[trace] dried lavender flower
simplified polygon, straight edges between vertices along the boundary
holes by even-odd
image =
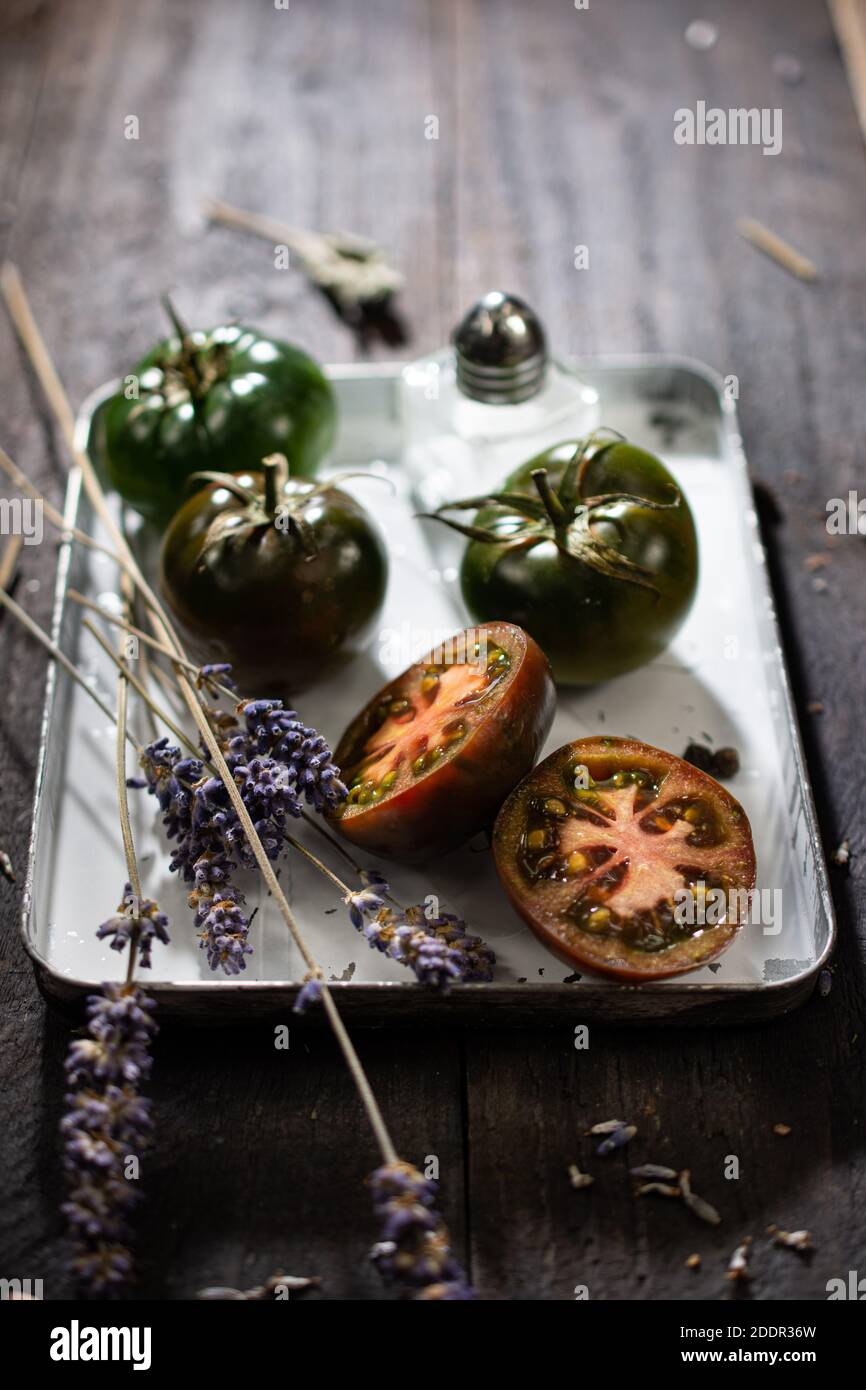
[[[69,1198],[62,1206],[76,1245],[71,1267],[86,1291],[97,1296],[116,1292],[130,1280],[134,1263],[128,1247],[130,1214],[140,1195],[136,1185],[125,1176],[128,1157],[139,1157],[149,1141],[152,1127],[149,1102],[139,1094],[138,1085],[148,1076],[151,1065],[149,1046],[156,1029],[152,1016],[155,1005],[137,986],[107,983],[87,1000],[87,1037],[74,1040],[69,1046],[65,1067],[68,1090],[61,1128],[64,1144],[64,1168],[69,1186]]]
[[[752,1238],[747,1236],[735,1250],[730,1259],[725,1276],[728,1280],[737,1281],[746,1281],[750,1279],[751,1275],[748,1268],[748,1263]]]
[[[636,1125],[623,1125],[608,1134],[598,1146],[596,1151],[599,1156],[605,1156],[628,1144],[637,1132]]]
[[[676,1171],[668,1167],[651,1163],[647,1163],[630,1169],[630,1175],[638,1179],[671,1181],[677,1178]]]
[[[131,886],[128,882],[124,889],[124,894],[116,915],[106,920],[95,932],[98,939],[113,938],[109,947],[122,953],[133,936],[137,932],[138,963],[141,968],[150,968],[152,963],[151,955],[154,938],[164,944],[169,944],[168,917],[159,910],[155,901],[144,898],[137,902]]]
[[[807,1230],[801,1230],[793,1232],[785,1231],[771,1224],[768,1228],[767,1233],[772,1236],[774,1243],[783,1247],[793,1249],[799,1252],[808,1252],[814,1248],[811,1233]]]
[[[708,1224],[717,1225],[722,1221],[718,1212],[711,1204],[700,1197],[692,1191],[689,1170],[683,1170],[678,1176],[678,1181],[682,1197],[686,1205],[695,1215]]]
[[[307,972],[293,1007],[293,1012],[300,1014],[304,1013],[309,1005],[321,1000],[322,992],[321,971]]]
[[[369,1179],[372,1190],[374,1210],[382,1225],[381,1239],[373,1248],[370,1256],[385,1280],[413,1293],[416,1299],[452,1301],[475,1299],[475,1294],[451,1251],[449,1233],[434,1204],[438,1189],[437,1184],[423,1176],[419,1170],[407,1162],[397,1160],[379,1167]]]
[[[236,692],[237,686],[231,674],[232,668],[229,663],[210,663],[202,666],[195,677],[195,684],[197,688],[216,700],[221,693],[219,687]]]
[[[651,1194],[655,1194],[667,1197],[677,1197],[681,1196],[681,1191],[679,1187],[658,1181],[651,1181],[638,1186],[635,1191],[635,1196],[641,1196]]]
[[[626,1122],[619,1119],[614,1119],[594,1124],[586,1133],[591,1136],[610,1134],[626,1126]]]
[[[149,792],[158,799],[168,839],[175,841],[169,867],[193,885],[189,899],[200,941],[211,969],[234,975],[241,972],[252,949],[248,942],[249,920],[243,907],[244,897],[231,881],[238,868],[252,868],[255,858],[222,779],[208,776],[202,760],[183,755],[164,737],[145,748],[142,763]],[[244,700],[233,714],[214,709],[208,713],[227,763],[268,857],[276,861],[285,845],[287,819],[300,816],[305,802],[319,812],[339,803],[347,794],[324,738],[276,700]],[[203,667],[200,674],[203,684],[230,681],[230,668],[223,664]]]
[[[431,916],[420,903],[403,909],[387,903],[390,888],[380,873],[374,870],[362,871],[363,891],[347,895],[346,900],[353,926],[362,933],[371,946],[412,969],[421,983],[444,992],[454,981],[467,982],[488,981],[492,978],[495,956],[479,937],[468,934],[465,922],[454,914],[440,912]]]

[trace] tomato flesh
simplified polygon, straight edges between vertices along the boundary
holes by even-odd
[[[713,779],[670,754],[634,740],[610,737],[579,740],[555,752],[514,790],[497,818],[493,840],[497,869],[512,903],[544,943],[567,961],[621,979],[665,978],[702,965],[718,956],[734,939],[755,880],[755,861],[749,822],[740,804]]]
[[[492,821],[505,796],[535,762],[552,721],[555,697],[548,665],[539,648],[522,630],[505,623],[490,623],[463,632],[416,663],[380,692],[346,730],[335,752],[350,794],[334,814],[334,824],[344,836],[372,852],[409,862],[420,861],[456,847]]]

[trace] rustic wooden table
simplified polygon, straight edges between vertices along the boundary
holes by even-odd
[[[827,546],[825,503],[862,484],[866,402],[866,166],[861,135],[826,9],[819,1],[594,0],[583,11],[563,0],[292,0],[287,9],[219,0],[74,0],[6,6],[0,91],[0,237],[16,263],[74,401],[134,359],[162,329],[157,295],[168,287],[195,321],[251,320],[336,362],[354,356],[353,339],[297,275],[276,271],[268,244],[202,223],[201,200],[208,193],[312,227],[348,227],[383,242],[410,276],[405,305],[415,336],[407,354],[441,344],[460,310],[488,286],[509,286],[538,306],[560,351],[584,354],[665,351],[694,355],[739,378],[742,425],[755,477],[776,501],[764,509],[773,576],[827,851],[850,838],[850,870],[831,869],[841,931],[831,994],[764,1028],[699,1030],[597,1028],[588,1053],[573,1050],[571,1025],[545,1030],[362,1032],[358,1046],[403,1153],[439,1156],[446,1216],[483,1296],[495,1299],[568,1299],[584,1283],[593,1298],[723,1298],[726,1257],[745,1234],[758,1238],[752,1297],[824,1299],[827,1279],[866,1267],[864,961],[862,837],[866,749],[857,713],[866,681],[866,551],[856,535]],[[185,1298],[205,1284],[249,1285],[276,1269],[322,1276],[324,1298],[385,1297],[364,1253],[376,1234],[361,1181],[376,1157],[353,1092],[327,1035],[311,1031],[286,1054],[261,1030],[171,1031],[158,1042],[153,1084],[160,1144],[148,1163],[140,1243],[143,1296]],[[40,999],[16,932],[20,888],[2,882],[0,1275],[44,1278],[46,1297],[68,1296],[56,1131],[69,1026]],[[25,859],[45,665],[41,652],[5,618],[0,626],[0,840],[20,868]],[[632,1201],[624,1158],[613,1158],[589,1193],[571,1189],[566,1166],[586,1153],[585,1127],[613,1114],[635,1119],[647,1157],[692,1168],[696,1185],[724,1214],[715,1231],[665,1201]],[[3,318],[3,443],[58,500],[65,464],[37,388]],[[784,150],[774,159],[753,147],[678,147],[673,140],[673,110],[701,99],[717,107],[783,107]],[[818,262],[821,282],[802,284],[740,240],[733,227],[739,214],[759,217]],[[54,548],[25,548],[19,595],[42,622],[49,613]],[[768,1223],[813,1230],[812,1259],[764,1245]],[[698,13],[719,25],[718,43],[703,53],[685,44],[684,28]],[[772,66],[781,51],[801,60],[803,82],[786,86]],[[575,245],[589,247],[590,269],[573,269]],[[830,549],[831,563],[813,572],[806,557]],[[724,574],[725,556],[706,547],[703,560]],[[123,138],[126,116],[139,117],[139,140]],[[740,1179],[725,1180],[724,1160],[739,1156]],[[424,138],[427,116],[439,118],[438,141]],[[697,1274],[683,1264],[693,1250],[704,1256]]]

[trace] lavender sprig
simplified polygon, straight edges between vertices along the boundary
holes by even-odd
[[[381,1239],[370,1252],[371,1259],[387,1282],[401,1286],[418,1300],[462,1301],[475,1299],[476,1295],[451,1250],[449,1232],[435,1206],[438,1187],[411,1164],[399,1160],[382,1165],[370,1177],[375,1212],[382,1224]]]
[[[70,1186],[69,1198],[62,1208],[70,1226],[76,1247],[72,1268],[86,1291],[96,1296],[116,1292],[132,1277],[133,1261],[128,1246],[129,1233],[128,1218],[140,1195],[125,1173],[128,1157],[138,1157],[149,1142],[152,1126],[149,1101],[139,1094],[139,1085],[150,1073],[149,1045],[157,1027],[151,1016],[156,1005],[135,985],[105,983],[87,1002],[87,1037],[71,1042],[65,1065],[67,1085],[66,1112],[60,1124],[64,1143],[64,1167]]]
[[[454,914],[441,912],[430,914],[421,903],[403,909],[387,901],[390,894],[389,885],[377,871],[367,870],[360,873],[364,886],[360,892],[350,893],[345,898],[352,924],[367,940],[371,946],[412,969],[420,983],[445,992],[455,980],[466,983],[492,980],[495,956],[479,937],[468,934],[465,922]]]
[[[231,880],[239,868],[253,868],[254,856],[222,779],[208,776],[203,760],[183,756],[165,737],[146,747],[142,763],[148,789],[159,802],[168,839],[176,841],[169,866],[193,886],[189,897],[199,937],[211,968],[233,976],[243,970],[252,948],[248,943],[249,919],[243,908],[244,897]],[[268,858],[276,861],[285,845],[288,819],[300,817],[305,803],[320,812],[344,799],[346,792],[325,739],[277,700],[249,700],[239,703],[236,715],[212,709],[208,713],[225,757]],[[201,668],[200,681],[209,689],[215,681],[225,686],[229,669],[224,666]]]
[[[203,761],[183,756],[164,738],[146,748],[143,763],[149,791],[158,798],[168,838],[176,841],[169,866],[194,885],[189,898],[200,940],[211,968],[238,975],[252,950],[248,942],[249,919],[243,908],[244,897],[231,881],[238,869],[252,867],[253,854],[222,779],[208,776]],[[268,858],[275,861],[289,841],[322,869],[320,861],[289,835],[288,821],[304,814],[304,802],[320,813],[342,802],[347,794],[324,738],[276,700],[242,700],[235,715],[212,708],[208,713],[230,770]],[[445,993],[453,982],[480,982],[492,979],[495,956],[479,937],[468,934],[466,923],[453,913],[430,912],[420,904],[402,908],[392,900],[386,880],[375,870],[361,871],[361,891],[344,891],[351,922],[371,946],[410,968],[421,983]],[[296,1006],[300,1012],[317,997],[313,981],[310,990],[302,991]],[[208,678],[226,680],[226,669],[201,668]]]
[[[137,939],[138,963],[141,968],[150,968],[152,964],[151,956],[154,939],[169,945],[168,919],[153,900],[148,899],[136,900],[131,884],[127,882],[124,889],[124,894],[116,915],[106,920],[95,932],[98,939],[112,938],[110,948],[122,952],[131,940]]]

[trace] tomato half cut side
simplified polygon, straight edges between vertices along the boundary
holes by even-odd
[[[660,979],[688,971],[713,960],[730,945],[748,911],[749,892],[755,885],[755,857],[748,817],[737,801],[711,777],[669,753],[633,739],[598,736],[569,743],[546,759],[512,792],[497,818],[492,842],[497,869],[512,905],[547,947],[570,964],[628,981]]]
[[[534,765],[549,730],[555,709],[555,691],[547,660],[535,642],[521,628],[505,623],[493,622],[464,630],[417,662],[379,692],[349,726],[338,743],[335,756],[350,794],[332,815],[334,825],[344,837],[372,853],[408,862],[421,862],[455,848],[492,823],[506,795]]]

